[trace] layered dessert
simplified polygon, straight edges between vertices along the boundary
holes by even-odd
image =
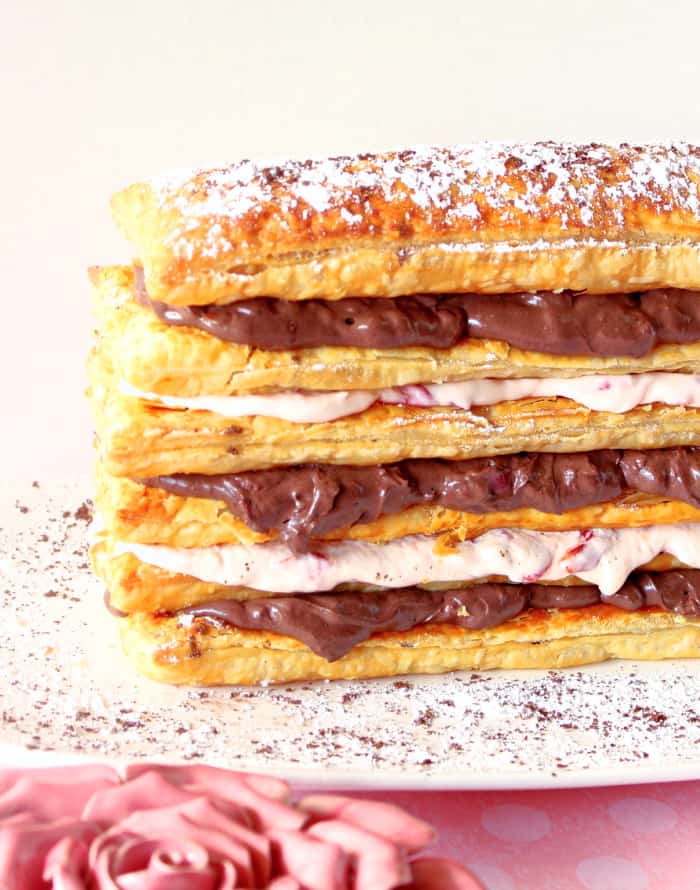
[[[90,362],[90,392],[97,431],[97,505],[103,526],[92,548],[93,566],[105,583],[127,655],[150,677],[176,683],[252,683],[488,668],[557,667],[617,658],[687,657],[700,655],[700,148],[686,145],[605,146],[540,143],[437,147],[270,165],[248,162],[168,174],[130,187],[113,198],[115,220],[136,248],[135,266],[92,269],[99,330]]]

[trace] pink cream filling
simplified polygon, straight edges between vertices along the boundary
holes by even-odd
[[[700,375],[668,372],[643,373],[620,375],[601,374],[572,378],[532,378],[500,379],[490,378],[449,383],[417,384],[374,390],[324,391],[294,391],[249,395],[180,397],[143,392],[122,381],[119,388],[123,394],[175,409],[203,410],[228,417],[255,416],[273,417],[295,423],[323,423],[360,413],[376,403],[423,407],[449,406],[464,409],[526,399],[557,397],[570,399],[592,410],[622,414],[644,404],[658,403],[675,406],[700,407]]]
[[[388,587],[407,587],[434,582],[457,582],[474,580],[490,576],[504,576],[512,582],[559,581],[574,575],[598,587],[604,595],[612,595],[623,585],[630,573],[666,552],[691,568],[700,568],[700,523],[680,523],[639,528],[591,529],[580,531],[550,532],[506,528],[489,531],[473,540],[461,542],[448,552],[435,550],[436,538],[422,535],[409,536],[383,543],[345,541],[319,544],[313,553],[295,555],[288,546],[275,541],[256,545],[222,545],[200,548],[186,548],[119,542],[115,545],[115,554],[131,553],[141,561],[180,574],[223,585],[239,585],[277,594],[322,592],[350,582]]]

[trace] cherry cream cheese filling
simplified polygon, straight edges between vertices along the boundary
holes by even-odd
[[[171,572],[226,586],[244,586],[277,594],[327,592],[342,584],[355,583],[394,588],[433,583],[457,583],[498,576],[515,583],[564,580],[572,575],[598,587],[603,595],[612,595],[624,584],[631,572],[645,565],[662,553],[671,555],[689,568],[700,568],[700,522],[646,527],[553,532],[509,528],[492,530],[472,540],[455,544],[451,549],[436,547],[437,538],[418,534],[382,543],[347,541],[318,544],[312,553],[297,554],[287,545],[276,541],[252,545],[220,545],[202,548],[186,548],[119,542],[115,545],[115,554],[131,553],[141,561]]]
[[[577,378],[557,378],[481,379],[450,383],[418,384],[372,390],[328,391],[289,391],[259,395],[177,397],[140,391],[123,380],[120,385],[121,393],[174,409],[204,410],[227,417],[262,416],[276,418],[294,423],[323,423],[360,413],[376,403],[423,407],[452,406],[468,410],[475,406],[487,406],[516,400],[553,397],[567,398],[595,411],[623,413],[643,404],[659,403],[676,406],[700,407],[700,375],[668,372],[651,372],[638,374],[606,375],[589,375]]]

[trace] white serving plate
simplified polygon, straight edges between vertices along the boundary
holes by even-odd
[[[201,762],[278,774],[299,783],[339,788],[454,789],[514,789],[618,784],[700,778],[700,660],[614,663],[559,671],[498,672],[255,688],[190,689],[162,686],[138,677],[119,651],[114,620],[104,609],[102,587],[89,571],[86,554],[88,482],[79,481],[35,485],[28,481],[4,484],[0,502],[0,678],[0,764],[62,763],[84,758],[119,763],[136,759]]]

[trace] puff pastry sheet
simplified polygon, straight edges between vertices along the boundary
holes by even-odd
[[[437,350],[418,347],[382,350],[341,347],[272,351],[223,342],[199,330],[167,325],[132,298],[133,274],[131,267],[105,267],[91,270],[95,296],[94,305],[104,340],[118,376],[140,391],[185,397],[255,391],[270,388],[291,388],[320,390],[378,388],[417,383],[452,381],[484,377],[572,377],[595,373],[630,373],[648,371],[694,371],[700,364],[700,343],[660,346],[642,358],[624,357],[560,356],[516,349],[501,341],[472,339],[453,348]]]
[[[493,528],[514,527],[553,531],[598,527],[632,527],[679,522],[700,522],[700,510],[680,501],[638,494],[557,514],[551,514],[528,508],[480,514],[462,512],[438,506],[418,506],[397,514],[383,516],[372,522],[339,529],[322,536],[326,540],[354,539],[381,542],[409,535],[449,533],[462,540],[475,537]],[[110,476],[98,462],[96,473],[96,507],[108,533],[118,540],[183,547],[200,547],[228,543],[252,544],[272,540],[277,534],[255,531],[231,513],[224,502],[206,498],[184,497],[122,477]]]
[[[418,408],[406,406],[376,405],[360,414],[325,423],[299,424],[262,416],[230,418],[204,411],[167,409],[117,392],[108,363],[98,349],[91,358],[89,390],[97,434],[98,454],[109,474],[139,478],[183,472],[214,474],[313,462],[364,465],[388,463],[402,459],[436,457],[460,459],[526,451],[574,452],[608,448],[644,449],[700,444],[700,409],[650,404],[622,414],[595,412],[562,398],[525,399],[467,411],[452,407]]]
[[[409,293],[468,290],[494,293],[535,289],[571,288],[602,292],[660,286],[700,287],[700,147],[687,145],[652,145],[487,144],[435,147],[298,162],[290,161],[266,166],[247,161],[209,169],[181,171],[136,184],[115,195],[111,203],[117,224],[134,244],[152,297],[178,305],[220,303],[262,295],[294,300],[313,297],[390,296]]]
[[[377,634],[335,662],[326,661],[292,638],[266,633],[219,626],[197,620],[188,628],[180,627],[175,618],[138,614],[119,620],[123,650],[140,672],[153,679],[170,683],[203,685],[279,683],[301,680],[359,678],[424,673],[440,673],[459,669],[526,668],[544,669],[587,664],[615,658],[658,659],[700,656],[700,620],[654,610],[627,612],[606,605],[558,611],[531,610],[499,626],[477,632],[451,626],[418,628],[404,633]]]
[[[240,586],[227,586],[198,580],[190,576],[174,573],[141,561],[131,553],[115,553],[114,539],[108,535],[99,537],[90,549],[90,558],[94,571],[103,581],[110,594],[110,600],[113,607],[126,613],[172,611],[218,599],[249,600],[271,595],[251,588]],[[685,567],[674,558],[662,553],[649,563],[639,567],[640,571],[663,571]],[[584,583],[574,575],[562,581],[556,581],[557,585]],[[486,581],[509,581],[505,578],[494,576],[486,578],[474,579],[470,584]],[[341,589],[382,590],[364,585],[346,585]],[[465,586],[461,584],[429,584],[425,587],[445,587]]]

